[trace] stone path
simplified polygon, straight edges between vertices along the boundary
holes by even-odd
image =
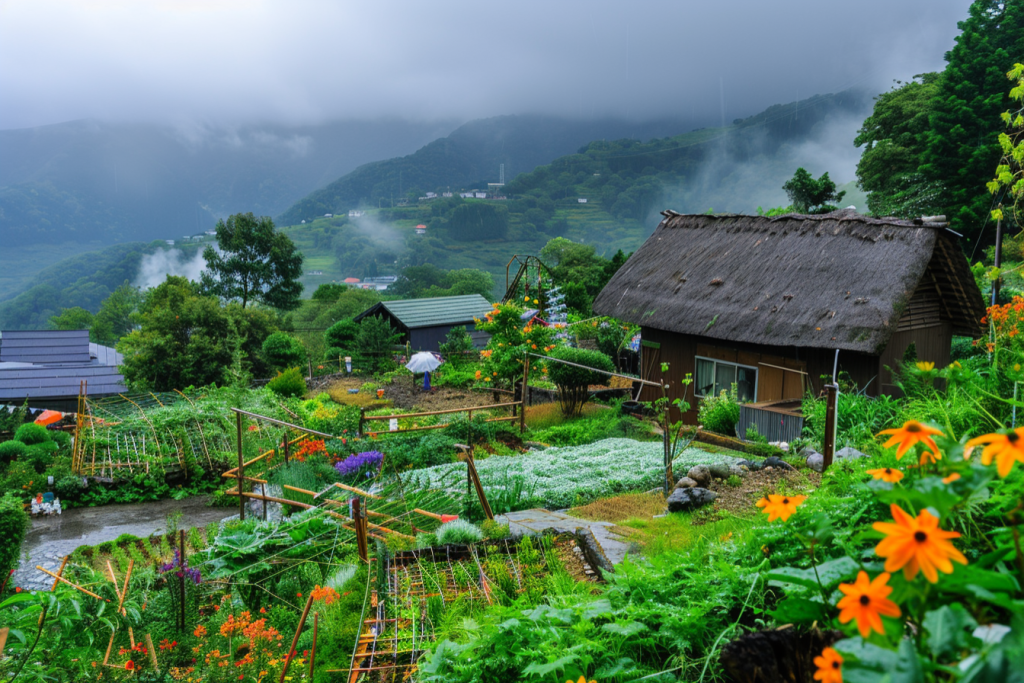
[[[199,496],[180,501],[170,499],[143,503],[69,509],[60,515],[35,517],[22,545],[22,557],[20,565],[11,578],[11,584],[28,590],[49,589],[54,580],[34,568],[38,565],[56,573],[64,557],[82,545],[93,545],[112,540],[125,533],[144,538],[154,534],[167,533],[167,515],[179,511],[183,514],[177,526],[183,529],[205,525],[237,514],[237,508],[224,507],[216,508],[208,506],[210,496]]]
[[[495,516],[495,520],[502,524],[508,524],[513,535],[517,537],[524,535],[537,535],[548,529],[553,529],[558,532],[574,532],[579,528],[585,528],[591,531],[607,557],[613,565],[621,563],[630,547],[629,542],[621,536],[612,532],[609,528],[615,526],[609,522],[596,522],[573,517],[559,512],[554,512],[543,509],[533,509]]]

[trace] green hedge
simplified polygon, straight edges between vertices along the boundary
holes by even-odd
[[[0,583],[4,582],[12,570],[16,568],[19,560],[21,544],[25,534],[30,524],[29,515],[24,509],[22,501],[9,493],[5,493],[0,499],[0,538],[5,539],[0,545]],[[8,581],[8,588],[14,587]]]

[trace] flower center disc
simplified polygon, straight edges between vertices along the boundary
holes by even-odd
[[[917,542],[924,543],[927,539],[927,534],[922,531],[916,531],[914,534],[914,538]]]

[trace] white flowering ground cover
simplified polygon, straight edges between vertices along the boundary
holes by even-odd
[[[646,490],[660,485],[663,479],[663,445],[659,442],[643,442],[622,438],[613,438],[581,446],[553,448],[516,456],[496,456],[476,461],[477,470],[489,500],[502,497],[508,490],[518,487],[524,492],[514,508],[543,506],[554,510],[589,502],[598,498],[623,492]],[[432,488],[447,489],[453,491],[465,490],[466,466],[460,462],[413,471],[403,475],[402,479]],[[677,478],[684,475],[693,465],[718,463],[735,464],[739,459],[690,447],[677,457],[673,468]]]

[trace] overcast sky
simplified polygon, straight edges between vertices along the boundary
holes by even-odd
[[[83,118],[224,125],[255,123],[307,123],[380,116],[425,119],[467,119],[510,113],[547,113],[588,117],[610,115],[643,118],[687,116],[737,118],[755,113],[768,105],[857,86],[883,91],[895,80],[940,68],[971,2],[965,0],[518,0],[511,2],[280,0],[0,0],[0,129],[26,127]]]

